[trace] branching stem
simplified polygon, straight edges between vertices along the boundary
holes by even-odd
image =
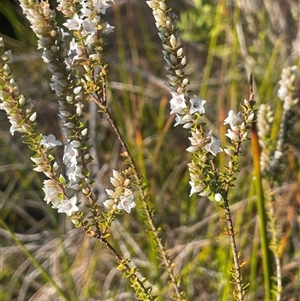
[[[112,128],[121,144],[123,149],[124,150],[129,161],[130,166],[132,167],[135,179],[136,180],[143,206],[146,214],[147,220],[154,237],[156,243],[160,252],[161,257],[169,275],[171,281],[173,285],[176,296],[179,300],[183,301],[182,293],[178,285],[178,280],[174,273],[173,269],[172,264],[164,247],[159,236],[159,231],[156,227],[153,220],[153,216],[150,208],[147,202],[147,193],[143,187],[142,181],[134,161],[130,153],[129,149],[124,140],[115,123],[111,114],[106,107],[105,113],[110,123]]]

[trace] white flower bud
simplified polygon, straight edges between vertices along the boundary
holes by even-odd
[[[29,118],[30,121],[33,122],[36,120],[37,114],[35,111]]]
[[[185,87],[189,82],[190,81],[186,78],[185,77],[182,81],[182,83]]]
[[[179,77],[182,75],[182,71],[178,69],[176,71],[175,69],[175,74]]]
[[[8,64],[5,64],[3,68],[3,74],[8,77],[11,73],[10,68]]]
[[[84,128],[81,132],[82,137],[83,136],[86,136],[88,132],[87,128]]]
[[[73,97],[71,96],[67,96],[66,99],[68,103],[72,103],[73,99]],[[74,91],[74,93],[75,93],[75,92]]]
[[[247,121],[248,122],[252,122],[254,118],[255,114],[254,116],[254,113],[252,113],[248,116]]]
[[[18,101],[20,106],[23,106],[26,102],[25,98],[22,94]]]
[[[131,182],[129,179],[125,179],[124,184],[124,186],[129,186]]]
[[[172,34],[170,37],[170,43],[172,47],[172,48],[176,48],[176,37]]]
[[[81,86],[76,86],[78,87],[75,87],[73,91],[74,93],[75,94],[81,93],[79,92],[83,89],[82,88]]]
[[[179,48],[177,51],[177,53],[176,53],[178,57],[181,57],[183,54],[183,48]]]
[[[180,62],[182,66],[185,66],[187,61],[186,58],[186,56],[182,57],[182,58]]]
[[[75,124],[71,122],[68,122],[64,124],[64,126],[70,129],[75,127]]]
[[[232,150],[228,148],[224,148],[224,151],[228,156],[232,157],[233,155],[233,151]]]
[[[220,193],[216,193],[215,196],[215,201],[217,201],[218,202],[223,200],[223,198],[221,194]]]
[[[85,188],[82,188],[82,190],[83,194],[87,195],[89,193],[89,189]]]
[[[175,65],[177,65],[177,58],[172,54],[171,53],[170,58],[171,62]]]
[[[57,171],[59,168],[59,166],[57,162],[54,162],[53,166],[51,167],[53,167],[53,171]]]

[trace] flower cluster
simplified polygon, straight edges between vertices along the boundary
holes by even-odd
[[[280,87],[278,91],[278,96],[284,103],[284,110],[290,110],[299,100],[298,98],[294,98],[293,95],[295,87],[295,83],[297,72],[297,66],[291,66],[293,67],[289,67],[283,68],[281,76],[281,80],[279,82]]]
[[[47,179],[49,180],[44,180],[44,185],[43,190],[45,194],[44,200],[48,203],[52,203],[52,208],[57,209],[59,213],[64,213],[68,215],[66,216],[70,216],[75,212],[79,210],[77,206],[77,196],[75,195],[71,196],[73,197],[68,197],[64,195],[64,192],[61,183],[57,181],[52,179]],[[61,175],[61,181],[64,181],[64,179]]]
[[[26,1],[22,0],[21,5],[28,19],[31,23],[34,31],[38,38],[38,47],[43,49],[43,60],[48,65],[48,69],[53,73],[50,85],[58,97],[59,109],[59,115],[62,121],[62,130],[68,144],[65,148],[65,154],[63,160],[67,168],[67,174],[69,181],[68,187],[77,191],[82,187],[78,184],[85,179],[82,174],[83,166],[90,162],[91,158],[88,152],[89,147],[86,142],[88,138],[87,128],[82,116],[83,98],[82,88],[76,85],[77,79],[74,71],[68,69],[68,66],[65,64],[66,50],[64,39],[66,34],[63,30],[58,28],[56,21],[56,16],[55,11],[50,9],[49,3],[43,1],[37,4],[33,4]],[[47,147],[51,146],[51,139],[54,137],[48,136],[46,145],[42,139],[42,145]],[[66,160],[72,152],[76,154],[74,161]],[[80,160],[76,159],[79,156]]]
[[[240,151],[241,142],[249,139],[247,137],[249,129],[249,125],[253,120],[255,115],[253,109],[252,111],[252,106],[248,100],[244,99],[244,103],[243,107],[245,111],[243,115],[242,112],[235,113],[233,110],[230,110],[227,117],[224,121],[224,125],[229,125],[230,127],[225,135],[231,140],[231,144],[235,146],[235,149],[229,148],[224,149],[225,153],[230,156],[232,156],[239,153]]]
[[[72,4],[68,1],[64,0],[60,0],[59,5],[57,9],[63,13],[66,18],[66,22],[62,24],[69,30],[72,31],[74,36],[70,43],[69,51],[65,61],[70,68],[76,64],[76,61],[84,61],[87,59],[91,61],[100,61],[102,46],[101,47],[102,40],[99,38],[104,34],[108,34],[114,31],[114,27],[109,25],[106,21],[102,20],[100,14],[105,14],[107,9],[111,6],[110,3],[115,1],[111,0],[85,0],[77,1],[76,5]],[[92,68],[87,64],[82,64],[88,73]],[[86,74],[85,82],[91,80]]]
[[[110,178],[110,181],[114,187],[114,190],[106,189],[109,199],[104,202],[104,206],[110,210],[124,210],[129,213],[132,211],[130,210],[136,206],[136,205],[133,199],[133,193],[130,187],[132,182],[131,179],[131,170],[127,169],[121,173],[113,169],[113,177]]]
[[[64,186],[65,180],[63,176],[58,174],[58,166],[55,161],[52,165],[53,158],[48,152],[57,146],[62,144],[60,141],[56,140],[55,136],[51,134],[48,136],[43,136],[37,133],[35,121],[37,115],[36,112],[32,112],[35,103],[30,98],[26,100],[24,96],[19,94],[19,89],[12,77],[9,66],[11,61],[11,57],[9,52],[4,53],[4,46],[3,39],[0,38],[0,97],[0,108],[6,111],[8,117],[11,123],[11,127],[10,131],[13,136],[15,131],[20,132],[23,136],[27,144],[35,151],[35,155],[30,158],[37,166],[33,169],[38,172],[43,172],[48,178],[44,183],[45,201],[50,204],[60,212],[65,213],[70,216],[76,211],[78,211],[76,195],[69,197],[65,194]],[[7,82],[11,83],[8,85],[4,84]]]
[[[66,188],[74,188],[74,183],[76,179],[75,171],[73,175],[74,179],[73,183],[70,179],[70,174],[67,173],[70,181],[68,187],[64,176],[58,173],[59,167],[55,161],[52,165],[51,162],[53,160],[52,156],[47,153],[55,147],[63,144],[56,139],[54,135],[51,134],[47,136],[44,135],[40,141],[40,147],[36,153],[31,159],[37,166],[33,169],[38,172],[42,172],[50,179],[44,180],[43,184],[44,184],[43,190],[45,194],[44,200],[48,203],[51,203],[53,208],[58,210],[58,212],[62,213],[66,213],[69,217],[75,212],[79,210],[77,206],[77,198],[76,194],[70,196],[67,192]],[[69,155],[68,159],[69,159],[68,163],[72,162],[74,165],[76,162],[76,157],[70,155],[71,151],[69,153],[65,154],[63,160],[66,161],[66,156]]]
[[[280,124],[280,128],[276,145],[272,141],[268,141],[264,135],[264,131],[270,127],[273,121],[273,113],[269,107],[269,113],[265,115],[265,120],[263,120],[263,117],[258,119],[258,124],[260,136],[260,144],[267,143],[266,147],[263,150],[261,160],[261,164],[262,170],[265,174],[270,176],[274,176],[276,169],[279,168],[283,158],[285,149],[287,148],[288,132],[292,126],[293,114],[293,107],[298,103],[299,99],[294,97],[294,93],[296,80],[297,76],[297,69],[298,68],[295,66],[283,68],[281,76],[281,80],[279,82],[280,87],[278,91],[278,96],[283,102],[283,109],[282,120]],[[261,115],[263,116],[265,107],[262,107]]]
[[[163,0],[152,0],[147,2],[153,13],[159,33],[162,44],[164,58],[166,62],[168,74],[168,82],[171,92],[172,97],[170,101],[171,114],[176,114],[175,123],[174,127],[180,124],[185,128],[189,130],[192,136],[188,138],[192,144],[186,150],[193,154],[193,161],[189,163],[190,181],[191,188],[190,195],[197,193],[202,196],[207,196],[211,199],[219,202],[224,200],[226,194],[227,184],[233,180],[233,174],[236,170],[235,165],[236,156],[240,153],[241,143],[246,140],[249,129],[249,123],[251,123],[254,117],[253,107],[254,103],[249,101],[245,100],[243,105],[244,113],[229,111],[228,116],[224,121],[224,125],[229,125],[226,135],[230,140],[231,144],[223,150],[221,146],[221,141],[213,136],[211,131],[207,132],[201,118],[205,113],[204,106],[207,100],[202,100],[195,94],[193,98],[189,98],[187,91],[187,87],[189,80],[185,77],[184,68],[186,65],[186,58],[183,51],[176,22],[176,17],[167,7]],[[215,156],[219,153],[224,151],[227,155],[229,160],[228,174],[222,176],[213,162]]]
[[[270,161],[271,148],[274,148],[274,145],[271,144],[275,144],[271,138],[271,130],[272,130],[271,126],[273,123],[274,119],[274,115],[273,110],[272,110],[270,105],[264,104],[260,104],[257,116],[258,135],[259,139],[259,143],[261,147],[260,162],[261,171],[264,173],[267,168],[268,168]]]
[[[16,131],[22,133],[30,133],[32,130],[31,126],[35,122],[36,116],[37,118],[36,112],[33,112],[35,102],[30,99],[26,99],[23,95],[19,95],[19,88],[17,84],[12,77],[11,73],[10,64],[12,60],[11,51],[4,51],[4,44],[3,39],[4,38],[0,37],[0,76],[0,100],[2,101],[0,104],[0,109],[5,110],[7,114],[9,120],[11,124],[10,131],[12,136]]]

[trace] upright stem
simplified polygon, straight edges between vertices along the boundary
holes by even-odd
[[[259,219],[259,227],[261,242],[262,251],[263,271],[264,275],[265,295],[265,301],[271,301],[271,293],[272,285],[271,281],[272,273],[271,261],[269,247],[267,236],[267,220],[266,216],[265,207],[264,195],[262,185],[262,177],[260,167],[260,154],[258,136],[256,124],[257,123],[253,122],[251,132],[252,130],[252,136],[251,138],[253,155],[254,175],[254,179],[255,183],[257,198],[257,204]]]
[[[227,222],[227,229],[229,237],[231,247],[233,256],[234,266],[233,276],[234,276],[236,288],[235,289],[235,296],[239,301],[243,301],[244,299],[244,295],[242,281],[242,277],[240,267],[240,263],[239,256],[236,244],[235,236],[235,232],[233,226],[230,209],[228,205],[228,201],[227,199],[224,203],[223,207],[225,211],[225,214]]]
[[[147,195],[142,183],[141,178],[137,169],[134,161],[130,153],[129,149],[121,135],[121,134],[116,126],[111,114],[106,107],[105,113],[122,146],[124,150],[129,161],[130,166],[132,167],[135,179],[138,187],[142,202],[146,215],[148,223],[152,231],[154,238],[159,250],[164,264],[167,269],[169,276],[174,288],[176,296],[179,300],[184,301],[182,296],[183,294],[180,289],[178,285],[178,279],[175,275],[173,271],[172,264],[170,260],[163,244],[159,235],[159,231],[156,227],[153,220],[153,215],[151,210],[148,205],[147,200]]]

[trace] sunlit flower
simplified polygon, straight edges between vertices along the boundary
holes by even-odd
[[[111,5],[110,6],[109,2],[115,2],[112,0],[95,0],[94,3],[94,7],[96,12],[99,13],[104,14],[106,13],[106,9],[110,7]]]
[[[239,125],[241,125],[243,122],[243,118],[241,112],[236,113],[232,110],[230,110],[228,114],[228,116],[224,121],[224,125],[229,124],[232,130],[237,130]]]
[[[79,102],[75,104],[76,108],[76,114],[80,116],[81,116],[82,112],[82,109],[84,106],[82,102]]]
[[[172,94],[172,98],[170,101],[171,112],[169,113],[172,114],[176,113],[180,114],[184,113],[184,111],[183,109],[187,108],[186,101],[185,103],[185,98],[183,94],[178,94],[173,92]]]
[[[205,186],[201,184],[195,185],[196,184],[192,181],[189,181],[189,183],[191,187],[190,194],[189,196],[191,197],[194,193],[198,193],[202,191]]]
[[[183,128],[188,128],[192,127],[193,123],[192,122],[193,118],[191,114],[187,114],[183,115],[176,114],[174,127],[180,124],[184,124]]]
[[[83,19],[79,18],[78,14],[74,14],[73,18],[72,19],[68,19],[67,22],[63,23],[64,26],[70,30],[79,30],[83,21],[81,20]]]
[[[131,194],[127,196],[122,196],[120,197],[120,201],[117,207],[117,209],[122,210],[122,209],[126,211],[128,213],[130,213],[132,208],[134,208],[136,205],[134,201],[133,200],[133,195]]]
[[[84,20],[82,24],[83,25],[83,29],[82,34],[86,35],[91,34],[93,34],[97,32],[97,25],[96,23],[92,21]]]
[[[205,141],[205,140],[201,133],[197,130],[195,131],[197,132],[192,132],[192,137],[187,138],[191,141],[191,146],[186,149],[189,152],[195,152],[199,150],[203,145]]]
[[[114,191],[109,189],[106,189],[106,193],[112,198],[118,198],[118,194]]]
[[[48,203],[52,202],[57,199],[57,196],[59,192],[57,188],[55,187],[50,188],[52,187],[45,187],[43,188],[45,195],[44,200]]]
[[[82,167],[78,165],[72,165],[70,166],[69,166],[66,174],[67,174],[69,181],[71,181],[73,185],[73,183],[78,183],[82,177],[83,179],[84,177],[84,175],[82,175]]]
[[[57,138],[52,134],[51,134],[47,136],[42,136],[42,138],[40,144],[44,146],[45,149],[52,149],[56,146],[61,145],[63,144],[59,141],[55,139]]]
[[[216,154],[223,151],[221,147],[220,146],[221,141],[212,136],[211,137],[211,142],[205,145],[204,147],[207,151],[211,153],[215,156],[218,155]]]
[[[69,143],[69,144],[65,146],[63,158],[63,163],[67,165],[76,165],[77,163],[78,150],[73,147],[71,143]]]
[[[231,139],[229,140],[235,141],[239,141],[241,140],[239,134],[238,136],[237,132],[233,131],[230,129],[228,129],[226,134],[224,135],[227,136],[229,138]]]
[[[46,180],[45,179],[43,183],[44,185],[43,190],[45,194],[44,200],[48,203],[50,203],[50,201],[55,209],[56,207],[56,205],[60,204],[59,195],[62,192],[58,182],[54,180],[50,179]]]
[[[198,96],[194,95],[194,96],[191,100],[190,98],[191,105],[190,110],[190,114],[193,114],[197,112],[201,115],[204,115],[205,113],[204,105],[206,102],[206,100],[201,100]]]
[[[69,216],[70,216],[75,212],[79,210],[79,209],[76,205],[77,201],[77,197],[75,194],[73,197],[69,199],[65,199],[61,201],[61,204],[59,208],[58,207],[58,212],[61,213],[66,213],[68,217]]]
[[[105,201],[104,200],[103,204],[106,208],[110,210],[111,209],[112,209],[115,204],[114,200],[110,199],[109,199]]]
[[[278,96],[281,100],[285,100],[283,99],[287,96],[288,92],[288,89],[284,86],[280,86],[279,90],[278,91]]]

